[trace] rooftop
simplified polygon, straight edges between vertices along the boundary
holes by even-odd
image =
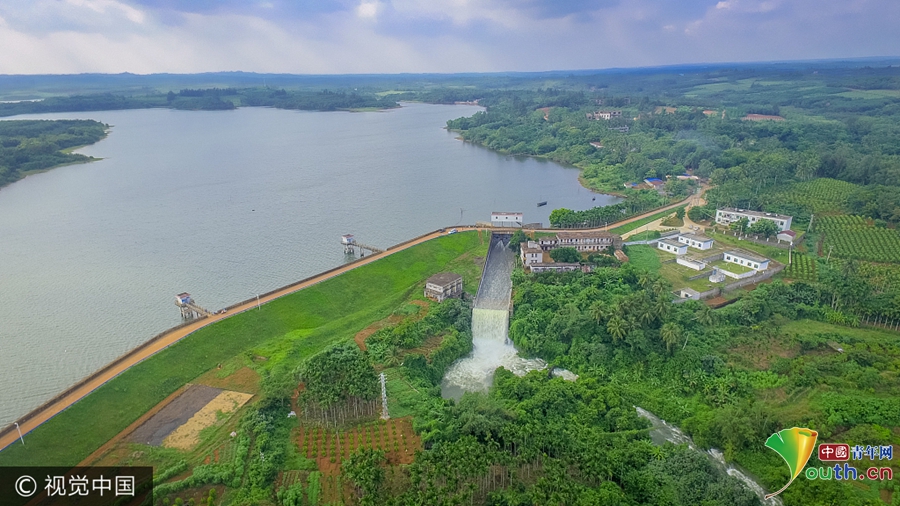
[[[796,237],[797,233],[789,229],[778,233],[780,234],[778,235],[784,234],[788,235],[792,237]]]
[[[657,242],[659,242],[665,244],[666,244],[677,247],[686,247],[686,245],[676,240],[670,239],[666,238],[668,239],[662,239]]]
[[[749,260],[757,262],[761,262],[768,261],[768,259],[764,257],[742,250],[730,250],[725,252],[727,254]]]
[[[557,237],[560,239],[571,239],[588,238],[613,237],[616,235],[606,231],[562,231],[557,233]]]
[[[743,209],[731,208],[727,208],[718,209],[718,211],[723,212],[739,213],[743,214],[769,218],[789,219],[791,216],[776,214],[778,213],[772,213],[749,210]]]
[[[514,216],[521,216],[524,214],[520,212],[493,212],[490,214],[494,215],[505,216],[503,215]]]
[[[445,272],[443,273],[438,273],[432,276],[427,279],[427,283],[429,283],[441,286],[445,286],[455,282],[462,279],[462,276],[458,274],[450,272]]]
[[[704,242],[712,241],[713,239],[709,238],[709,237],[697,234],[693,234],[690,233],[686,234],[680,234],[680,236],[688,239],[697,241]]]

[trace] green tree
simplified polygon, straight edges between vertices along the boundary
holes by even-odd
[[[385,477],[383,465],[385,461],[384,451],[367,448],[362,448],[355,451],[341,466],[343,474],[353,482],[361,496],[360,505],[374,505],[379,504],[378,496]]]
[[[747,230],[749,223],[748,218],[744,217],[730,224],[729,228],[733,230],[738,232],[743,233]]]
[[[676,209],[675,214],[676,218],[679,219],[683,219],[685,215],[685,209],[684,207],[680,207]]]
[[[512,234],[509,244],[510,249],[518,253],[520,250],[521,244],[527,241],[528,239],[523,230],[519,229]]]
[[[628,332],[630,327],[625,319],[620,316],[615,316],[609,320],[607,324],[607,331],[613,338],[616,341],[623,339]]]
[[[762,235],[768,238],[777,234],[780,230],[778,226],[773,221],[765,219],[761,219],[749,227],[748,231],[753,234]]]
[[[575,263],[581,261],[581,255],[574,247],[563,247],[551,250],[550,253],[551,258],[556,262],[567,263]]]
[[[665,323],[660,329],[660,336],[666,346],[668,352],[671,353],[674,346],[676,346],[680,341],[682,333],[682,329],[678,324],[669,322],[671,323]]]

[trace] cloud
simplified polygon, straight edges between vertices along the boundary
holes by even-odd
[[[441,72],[531,70],[625,67],[681,63],[891,55],[900,47],[900,36],[892,25],[900,16],[900,2],[887,0],[563,0],[195,0],[4,0],[0,7],[0,73],[117,72],[193,72],[227,70],[304,73]]]

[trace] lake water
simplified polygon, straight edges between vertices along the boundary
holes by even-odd
[[[442,128],[449,119],[474,114],[478,107],[407,104],[402,108],[385,112],[327,113],[255,108],[210,112],[159,110],[110,111],[26,116],[47,119],[86,118],[113,125],[108,138],[78,151],[104,160],[54,169],[0,189],[0,426],[4,426],[148,338],[181,322],[173,295],[188,290],[202,306],[214,310],[341,264],[345,258],[338,238],[350,232],[361,242],[384,248],[437,228],[489,220],[490,211],[523,211],[527,222],[547,222],[550,211],[558,207],[584,209],[617,201],[613,197],[592,194],[579,185],[576,170],[545,161],[507,157],[461,141]],[[536,203],[545,199],[550,204],[537,209]]]

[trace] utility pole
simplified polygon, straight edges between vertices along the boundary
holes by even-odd
[[[829,247],[829,252],[826,259],[826,263],[828,263],[830,259],[830,256],[832,252],[834,246],[832,245],[830,246]]]
[[[18,423],[16,422],[14,422],[15,425],[18,433],[20,437],[20,441],[21,441],[23,445],[25,445],[24,441],[23,436]]]
[[[261,310],[261,307],[259,294],[257,294],[257,298],[258,310]]]
[[[789,265],[793,264],[792,263],[792,242],[789,247]]]
[[[808,227],[807,232],[810,232],[813,224],[814,215],[812,214],[811,213],[810,220]]]

